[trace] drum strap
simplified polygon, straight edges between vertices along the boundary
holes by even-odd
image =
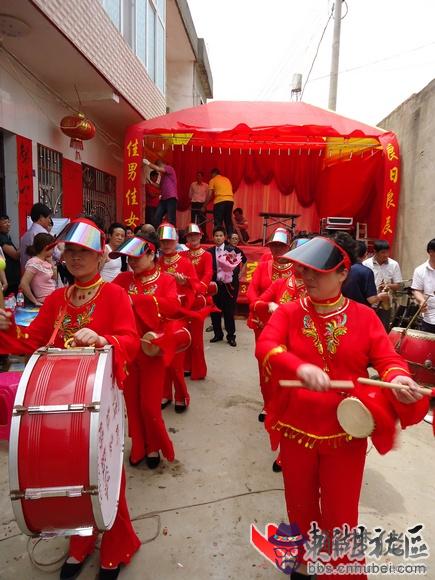
[[[49,340],[46,346],[50,347],[54,346],[54,343],[61,326],[64,316],[66,313],[66,305],[61,308],[61,309],[55,323],[52,335],[51,335]]]

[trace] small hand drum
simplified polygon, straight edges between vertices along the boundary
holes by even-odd
[[[373,432],[375,428],[375,422],[372,414],[366,406],[357,397],[347,397],[338,404],[337,411],[337,418],[340,425],[346,433],[356,438],[365,438],[370,436]]]

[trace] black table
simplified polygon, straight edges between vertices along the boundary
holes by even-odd
[[[294,230],[296,226],[296,220],[301,214],[272,213],[270,212],[260,212],[259,216],[263,218],[263,246],[265,245],[267,236],[267,229],[272,226],[279,224],[283,225],[285,227],[291,231],[292,235],[294,234]]]

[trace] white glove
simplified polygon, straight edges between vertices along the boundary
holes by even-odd
[[[271,314],[280,306],[274,302],[270,302],[268,305],[268,310]]]
[[[150,161],[148,159],[144,158],[143,160],[143,164],[146,165],[150,165]]]

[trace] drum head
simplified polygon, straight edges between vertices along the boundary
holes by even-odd
[[[153,357],[157,356],[161,354],[161,350],[159,346],[155,344],[151,341],[159,336],[155,333],[150,331],[143,335],[141,342],[141,347],[143,352],[148,356]]]
[[[372,415],[368,408],[358,399],[354,397],[348,397],[340,402],[337,408],[337,418],[340,425],[346,433],[356,438],[365,438],[371,435],[375,427],[375,423]]]

